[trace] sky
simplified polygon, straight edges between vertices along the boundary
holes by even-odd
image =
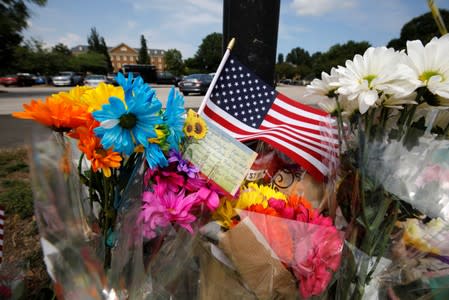
[[[92,27],[96,28],[100,35],[105,38],[107,46],[113,47],[122,42],[139,49],[141,35],[145,36],[148,48],[159,49],[179,49],[184,59],[193,57],[204,37],[213,32],[222,33],[223,0],[47,0],[46,6],[42,7],[31,5],[31,16],[28,23],[29,27],[23,32],[26,39],[34,38],[41,41],[48,47],[61,42],[70,48],[80,44],[87,45],[87,39]],[[385,46],[391,39],[399,37],[402,26],[413,18],[429,12],[426,0],[281,0],[278,34],[277,52],[286,55],[295,47],[300,47],[312,54],[319,51],[324,52],[336,44],[343,44],[350,40],[358,42],[367,41],[373,46]],[[449,9],[449,0],[434,0],[439,8]]]

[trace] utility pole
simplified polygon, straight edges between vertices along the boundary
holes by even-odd
[[[235,46],[232,52],[240,61],[252,70],[268,84],[274,85],[274,79],[279,19],[280,5],[280,0],[224,0],[223,17],[223,53],[228,43],[232,37],[236,38]]]

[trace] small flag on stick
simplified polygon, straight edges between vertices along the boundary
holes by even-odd
[[[320,181],[329,173],[327,161],[335,157],[335,152],[338,147],[338,141],[332,119],[327,113],[313,107],[305,105],[289,98],[273,89],[234,57],[228,48],[200,108],[199,113],[214,121],[220,127],[239,141],[247,141],[256,139],[264,141],[285,154],[308,171],[313,176]]]

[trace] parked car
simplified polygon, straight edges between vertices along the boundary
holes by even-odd
[[[12,85],[19,86],[32,86],[34,83],[34,81],[30,74],[26,73],[19,73],[17,74],[11,74],[0,77],[0,84],[1,84],[7,87]]]
[[[89,75],[84,78],[84,85],[87,86],[95,87],[99,85],[101,82],[106,83],[108,83],[107,77],[105,75],[101,75],[93,74],[91,75]]]
[[[176,82],[176,77],[170,72],[166,71],[156,72],[156,83],[161,84],[173,84],[173,86]]]
[[[65,86],[82,85],[83,81],[83,77],[82,75],[75,72],[69,71],[64,71],[53,77],[52,78],[52,84],[55,86]]]
[[[185,95],[187,95],[190,93],[200,93],[201,95],[205,95],[210,84],[213,78],[211,75],[207,74],[190,74],[192,75],[185,76],[181,82],[179,82],[178,87],[181,92]]]
[[[118,73],[108,73],[106,76],[107,80],[107,83],[114,85],[114,86],[118,86],[118,84],[115,78],[116,78],[117,74]]]
[[[32,79],[33,78],[35,84],[46,84],[47,82],[47,80],[45,76],[39,75],[32,75]]]

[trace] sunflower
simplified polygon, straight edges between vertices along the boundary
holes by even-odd
[[[48,97],[44,103],[41,99],[33,100],[28,104],[23,104],[24,110],[23,112],[14,112],[12,115],[17,118],[24,119],[30,119],[49,127],[55,131],[60,132],[67,132],[75,128],[84,124],[89,118],[89,114],[86,106],[74,104],[72,101],[63,101],[69,96],[63,95],[53,95]]]
[[[201,139],[205,137],[207,133],[207,125],[203,118],[200,117],[197,113],[190,109],[187,114],[187,117],[185,122],[183,130],[187,137],[192,137],[196,139]]]

